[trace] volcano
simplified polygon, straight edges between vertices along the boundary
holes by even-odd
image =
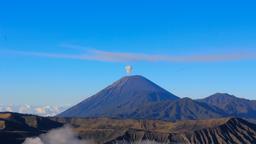
[[[137,109],[142,109],[153,104],[164,101],[172,101],[179,100],[180,98],[164,89],[159,86],[146,78],[142,76],[134,75],[136,76],[127,76],[120,79],[96,94],[86,99],[80,103],[63,112],[58,116],[65,117],[102,117],[123,118],[127,118],[134,113]]]

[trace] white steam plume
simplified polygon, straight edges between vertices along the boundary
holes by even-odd
[[[125,69],[127,74],[131,74],[133,69],[134,68],[130,65],[125,66]]]
[[[77,134],[73,132],[72,128],[70,126],[66,125],[64,127],[52,130],[45,134],[40,135],[39,137],[33,138],[28,138],[22,143],[25,144],[92,144],[94,143],[90,141],[86,141],[78,139],[78,135]]]

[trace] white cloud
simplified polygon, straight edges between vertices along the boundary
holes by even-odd
[[[154,54],[135,53],[121,52],[114,52],[98,50],[94,49],[86,50],[87,49],[81,50],[84,48],[81,46],[72,45],[64,44],[66,45],[62,45],[62,47],[69,48],[77,50],[79,50],[80,54],[73,54],[55,53],[39,52],[17,51],[5,51],[4,53],[6,54],[20,56],[30,56],[37,57],[56,58],[71,59],[84,60],[90,60],[108,62],[163,62],[206,62],[227,61],[243,60],[250,59],[256,59],[256,51],[240,52],[241,51],[234,52],[211,54],[204,54],[182,55],[176,55]]]
[[[0,107],[0,111],[4,112],[5,111],[11,112],[15,112],[27,114],[32,114],[42,116],[54,116],[62,112],[68,108],[70,107],[68,106],[38,106],[22,105],[15,105],[7,106],[1,105]]]
[[[36,113],[41,114],[45,114],[46,112],[44,108],[40,107],[36,108],[35,109]]]
[[[5,108],[5,111],[9,112],[13,112],[13,108],[9,106]]]
[[[29,113],[30,107],[29,105],[23,105],[25,106],[20,106],[20,108],[18,110],[19,113]]]

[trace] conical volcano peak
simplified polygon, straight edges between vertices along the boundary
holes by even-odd
[[[133,75],[131,76],[126,76],[117,81],[108,87],[109,88],[113,89],[114,88],[122,88],[122,90],[131,91],[167,91],[165,90],[153,82],[143,76],[139,75]]]
[[[176,100],[180,98],[171,93],[144,77],[139,75],[134,75],[132,76],[126,76],[115,82],[106,88],[89,98],[85,100],[73,107],[62,113],[61,116],[72,117],[70,116],[85,117],[95,117],[99,116],[118,117],[127,117],[131,114],[136,110],[142,108],[146,105],[150,105],[150,104],[168,100],[169,101]]]
[[[130,76],[125,76],[120,79],[120,81],[150,81],[148,79],[143,76],[139,75],[128,75]]]
[[[127,75],[129,76],[125,76],[121,79],[148,79],[144,77],[145,76],[139,75]]]

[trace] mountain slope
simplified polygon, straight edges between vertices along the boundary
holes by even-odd
[[[152,120],[113,119],[107,118],[67,118],[55,117],[47,118],[30,115],[26,115],[14,113],[0,113],[0,135],[1,143],[12,144],[20,144],[28,137],[35,137],[52,129],[60,127],[67,124],[73,126],[73,131],[79,135],[77,136],[83,140],[93,140],[99,144],[119,144],[138,142],[145,140],[145,142],[155,141],[161,143],[171,143],[194,144],[210,144],[214,143],[231,144],[251,144],[256,143],[256,125],[248,122],[242,119],[236,118],[206,119],[208,120],[188,120],[175,122],[175,123],[166,121]]]
[[[28,115],[16,113],[5,112],[1,112],[0,115],[0,137],[1,143],[6,144],[21,144],[26,138],[27,137],[33,137],[46,132],[49,130],[63,126],[63,124],[56,121],[50,120],[52,119],[32,115]]]
[[[101,91],[95,95],[85,100],[64,112],[58,116],[67,117],[101,117],[106,116],[110,117],[125,118],[132,113],[137,109],[150,105],[154,103],[169,100],[175,100],[179,99],[178,97],[165,90],[149,80],[141,76],[128,76],[119,80]]]
[[[231,116],[241,117],[248,118],[256,118],[256,105],[255,101],[253,101],[241,98],[235,97],[235,96],[223,93],[217,93],[215,94],[210,96],[204,99],[198,100],[201,102],[203,102],[211,106],[217,107],[226,113]]]
[[[165,133],[161,132],[135,129],[131,129],[127,131],[121,136],[111,141],[107,142],[107,144],[120,143],[131,143],[136,141],[139,142],[148,140],[157,142],[162,143],[171,143],[194,144],[211,144],[215,143],[228,144],[251,144],[256,143],[256,125],[248,122],[244,120],[235,118],[229,118],[225,119],[214,119],[210,120],[188,121],[183,121],[172,124],[172,128],[170,129],[171,133]]]
[[[138,109],[130,116],[131,118],[140,119],[152,119],[169,120],[173,121],[182,120],[186,120],[191,119],[189,120],[199,119],[203,119],[216,118],[223,117],[226,115],[222,111],[214,107],[210,107],[209,105],[195,101],[191,99],[187,98],[183,98],[175,101],[171,101],[159,102],[159,103],[148,106],[142,109]]]

